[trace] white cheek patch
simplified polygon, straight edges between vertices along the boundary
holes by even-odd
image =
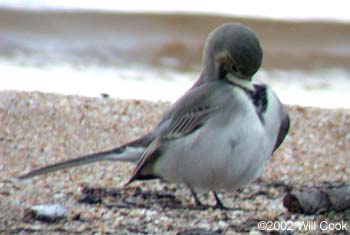
[[[252,82],[252,81],[239,78],[235,76],[231,73],[229,73],[226,75],[226,79],[230,82],[245,89],[252,91],[254,91],[254,86]]]

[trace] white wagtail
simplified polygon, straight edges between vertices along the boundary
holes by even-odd
[[[196,204],[201,205],[194,190],[212,191],[216,201],[216,207],[224,207],[215,191],[222,190],[232,190],[240,188],[256,178],[260,175],[265,164],[272,154],[281,144],[288,132],[289,126],[289,117],[275,93],[265,84],[253,82],[252,77],[260,67],[262,60],[262,50],[259,42],[254,32],[241,24],[227,23],[220,26],[210,33],[205,45],[203,57],[203,69],[199,79],[163,116],[158,124],[152,131],[138,139],[122,146],[114,149],[81,157],[34,170],[18,178],[23,179],[66,168],[104,160],[117,161],[135,162],[136,166],[127,184],[137,180],[155,179],[159,178],[166,181],[185,184],[190,188]]]

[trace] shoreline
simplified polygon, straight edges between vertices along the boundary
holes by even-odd
[[[123,100],[108,98],[91,98],[32,92],[0,91],[0,153],[1,157],[0,170],[0,214],[4,215],[0,220],[0,226],[11,231],[33,231],[39,233],[43,231],[50,234],[89,233],[107,231],[142,231],[163,233],[167,232],[175,233],[191,227],[211,231],[223,230],[228,226],[243,223],[252,220],[310,220],[310,216],[288,214],[281,203],[284,192],[281,188],[265,188],[271,182],[282,182],[289,185],[315,185],[328,181],[335,183],[350,182],[350,176],[350,109],[328,109],[294,106],[287,106],[292,122],[289,134],[285,141],[268,163],[260,180],[249,185],[237,196],[230,192],[220,194],[228,206],[241,208],[237,210],[223,211],[210,209],[202,211],[183,209],[164,209],[157,201],[148,208],[139,208],[109,209],[102,204],[94,205],[77,203],[82,187],[87,186],[92,187],[121,188],[133,168],[132,164],[118,163],[99,163],[67,170],[19,182],[15,177],[34,168],[85,154],[112,148],[136,138],[152,129],[161,115],[171,104],[164,102],[154,102],[135,100]],[[58,203],[63,205],[70,211],[69,220],[58,223],[48,224],[35,221],[24,221],[23,216],[24,210],[34,204]],[[130,186],[131,190],[139,187],[146,192],[163,192],[171,194],[184,205],[191,205],[192,201],[187,188],[181,186],[154,181],[136,183]],[[350,213],[338,213],[330,215],[313,215],[311,220],[346,220]],[[266,194],[249,199],[244,198],[262,189]],[[76,221],[72,219],[78,213],[83,220]],[[256,224],[251,224],[248,231],[257,229]],[[212,198],[204,197],[206,203],[213,203]]]
[[[263,67],[267,69],[297,69],[304,70],[339,67],[348,68],[350,45],[350,24],[345,22],[319,21],[304,21],[261,19],[220,15],[173,13],[133,13],[90,11],[47,11],[24,11],[13,9],[0,9],[0,32],[7,37],[0,37],[1,46],[0,52],[7,57],[15,57],[20,54],[39,56],[39,61],[34,60],[33,63],[46,63],[52,59],[51,54],[52,48],[56,48],[65,60],[70,59],[72,63],[77,62],[76,57],[81,57],[82,64],[93,62],[114,65],[123,60],[158,66],[163,66],[168,57],[174,59],[176,67],[183,69],[190,69],[199,65],[204,41],[210,31],[222,23],[234,21],[242,23],[252,28],[258,35],[265,53]],[[20,41],[29,37],[31,40]],[[40,61],[40,55],[45,59]],[[40,21],[40,27],[37,26]]]

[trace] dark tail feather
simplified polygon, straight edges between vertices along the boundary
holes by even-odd
[[[108,160],[112,161],[116,161],[137,162],[142,154],[145,148],[152,140],[152,136],[148,134],[136,140],[117,148],[110,150],[98,153],[94,153],[89,155],[87,155],[70,160],[44,167],[34,170],[26,174],[22,175],[17,178],[24,179],[56,171],[62,169],[83,165],[92,163],[100,161],[104,161]]]
[[[100,161],[111,160],[117,160],[116,154],[118,154],[115,150],[112,150],[108,151],[97,153],[92,154],[80,157],[70,160],[58,163],[48,166],[36,169],[26,174],[19,176],[18,179],[24,179],[29,178],[40,175],[45,174],[56,171],[62,169],[78,166],[92,163]],[[119,159],[122,160],[124,159]]]

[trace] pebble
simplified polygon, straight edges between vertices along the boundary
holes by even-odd
[[[99,197],[95,195],[91,194],[83,194],[78,200],[78,202],[82,203],[93,204],[97,204],[102,202],[102,199]]]
[[[40,205],[32,206],[31,208],[32,214],[34,219],[39,220],[46,222],[56,222],[67,217],[67,211],[62,205],[58,204],[42,204],[44,205]]]

